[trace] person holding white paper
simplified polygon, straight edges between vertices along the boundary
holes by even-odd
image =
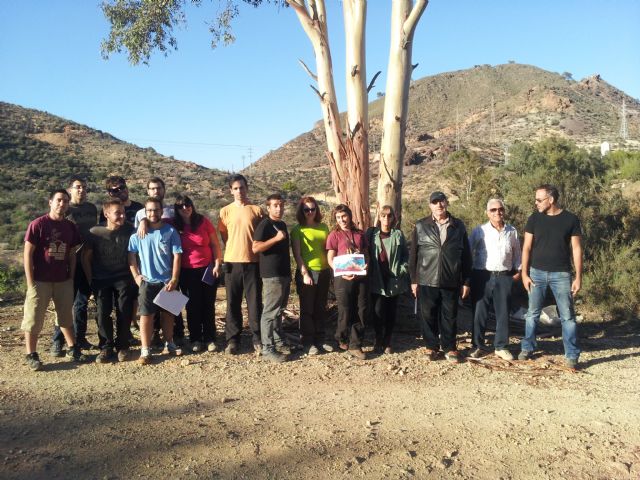
[[[187,196],[177,195],[174,206],[175,214],[173,225],[179,231],[183,252],[181,259],[180,288],[182,292],[190,298],[186,306],[187,318],[191,348],[194,353],[201,352],[206,348],[210,353],[218,350],[215,341],[216,334],[214,312],[218,278],[222,255],[216,230],[208,218],[197,212],[192,200]],[[203,281],[204,272],[211,265],[214,282],[210,284]]]
[[[160,200],[149,197],[145,203],[145,210],[148,227],[147,235],[141,239],[136,233],[129,238],[128,256],[129,266],[135,281],[139,287],[139,294],[140,332],[142,347],[139,362],[144,365],[151,364],[151,340],[153,332],[154,315],[159,311],[161,319],[161,324],[165,342],[164,354],[182,355],[182,350],[176,346],[173,340],[173,314],[157,306],[153,301],[156,296],[163,288],[168,291],[176,289],[178,285],[180,271],[182,248],[179,234],[173,227],[162,222],[162,204]]]
[[[361,348],[365,330],[365,321],[367,317],[368,301],[368,284],[366,275],[343,275],[334,277],[334,288],[338,309],[338,322],[335,337],[340,349],[346,350],[349,355],[362,360],[366,360],[366,354]],[[364,254],[366,265],[368,261],[368,247],[366,238],[363,232],[356,227],[352,219],[352,213],[348,206],[339,203],[334,209],[332,215],[336,222],[334,229],[328,236],[326,244],[328,263],[335,270],[333,260],[336,256],[348,254]]]

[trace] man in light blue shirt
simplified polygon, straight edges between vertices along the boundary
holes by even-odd
[[[505,209],[503,201],[495,198],[488,201],[486,210],[489,221],[475,228],[469,238],[473,261],[471,281],[471,295],[474,314],[472,339],[473,349],[470,356],[476,358],[480,357],[485,344],[485,332],[490,309],[493,304],[496,318],[496,331],[494,339],[495,355],[506,360],[513,360],[513,356],[507,348],[509,343],[509,333],[508,326],[511,304],[511,294],[513,283],[520,279],[521,259],[521,249],[516,229],[504,221]]]
[[[141,238],[135,233],[129,238],[128,255],[130,269],[135,281],[139,287],[139,293],[140,333],[142,346],[140,362],[145,365],[151,363],[151,340],[153,332],[154,315],[160,311],[161,324],[165,341],[164,354],[182,355],[182,350],[176,346],[173,340],[173,326],[174,318],[172,314],[156,305],[153,301],[157,294],[162,290],[171,291],[177,289],[179,277],[182,251],[180,238],[178,232],[171,226],[162,222],[162,204],[160,200],[149,197],[145,203],[145,210],[148,228],[145,237]]]

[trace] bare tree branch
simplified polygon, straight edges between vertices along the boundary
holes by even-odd
[[[417,64],[412,64],[411,72],[412,71],[413,73],[413,69],[414,70],[418,67],[419,63],[415,63]]]
[[[321,94],[320,92],[317,88],[312,85],[309,85],[311,89],[313,89],[316,93],[321,101],[323,101],[326,94],[327,93]]]
[[[378,71],[374,76],[370,82],[367,88],[367,93],[369,93],[375,85],[375,82],[378,77],[381,73],[381,71]]]
[[[421,16],[426,8],[428,4],[428,0],[417,0],[410,14],[407,18],[404,23],[403,29],[407,37],[411,37]]]
[[[315,80],[317,81],[318,79],[317,75],[312,72],[308,67],[303,60],[299,59],[299,62],[303,68],[307,73],[310,76]]]

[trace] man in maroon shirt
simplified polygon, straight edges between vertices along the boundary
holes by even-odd
[[[25,332],[26,354],[26,363],[34,371],[41,370],[42,364],[36,350],[38,336],[43,327],[44,319],[49,302],[53,300],[56,313],[56,323],[60,328],[69,347],[67,356],[75,361],[85,361],[86,357],[81,352],[75,341],[72,310],[73,302],[73,276],[76,264],[76,251],[81,242],[76,225],[65,218],[70,199],[68,192],[62,189],[51,192],[49,200],[50,212],[30,222],[25,236],[24,257],[24,265],[27,287],[24,309],[24,316],[21,328]]]

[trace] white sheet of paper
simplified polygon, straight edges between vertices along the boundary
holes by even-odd
[[[163,288],[156,296],[153,301],[153,303],[177,316],[188,302],[189,298],[177,290],[167,291]]]

